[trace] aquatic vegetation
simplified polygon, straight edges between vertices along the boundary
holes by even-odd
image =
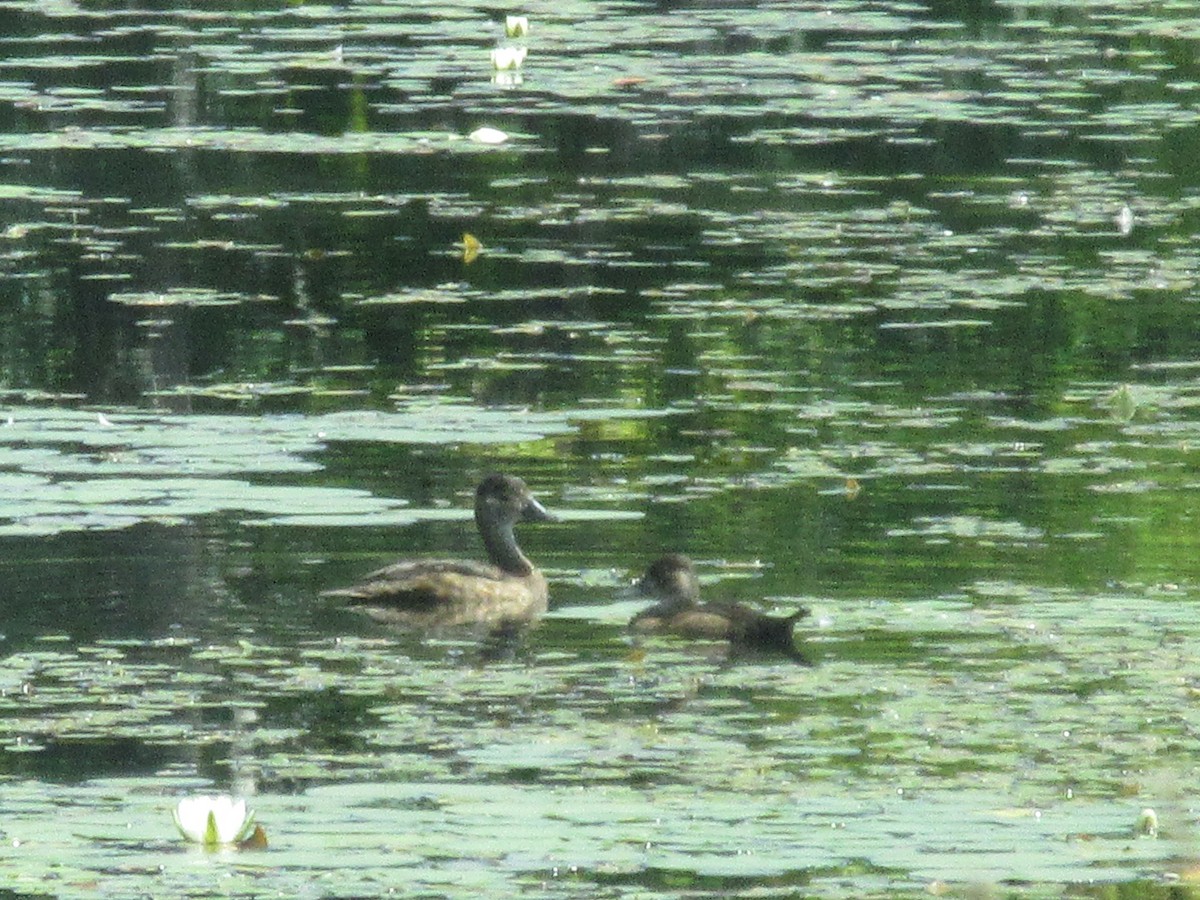
[[[469,265],[477,259],[483,248],[482,243],[473,235],[469,233],[464,233],[462,237],[462,258],[465,265]]]
[[[484,144],[501,144],[509,141],[509,135],[501,130],[493,128],[489,126],[484,126],[474,130],[468,135],[470,139],[476,142]]]
[[[244,799],[236,799],[226,795],[199,795],[181,798],[172,812],[174,822],[181,835],[187,840],[209,847],[234,844],[246,838],[253,828],[254,813],[248,809]]]
[[[1184,4],[864,4],[560,2],[525,14],[451,4],[53,4],[5,2],[0,110],[0,510],[5,614],[0,632],[0,798],[6,811],[0,881],[21,896],[476,896],[883,895],[1000,891],[1031,896],[1186,891],[1194,856],[1195,543],[1200,394],[1196,153],[1195,13]],[[566,522],[538,547],[555,603],[536,629],[510,643],[393,634],[321,600],[320,592],[398,556],[463,554],[464,486],[494,468],[520,472],[553,497]],[[706,595],[779,612],[805,606],[813,669],[720,659],[665,641],[633,651],[621,628],[637,610],[611,592],[646,557],[669,547],[702,559]],[[288,823],[266,866],[242,854],[166,852],[164,798],[187,796],[226,783]]]
[[[507,15],[505,19],[505,35],[509,38],[524,38],[528,37],[529,29],[529,21],[527,16],[519,15]]]

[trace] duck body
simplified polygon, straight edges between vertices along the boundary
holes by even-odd
[[[631,630],[644,633],[668,633],[695,639],[726,640],[739,644],[783,647],[792,644],[794,624],[809,613],[805,608],[787,616],[771,616],[737,603],[699,603],[688,609],[682,610],[661,609],[657,606],[642,611],[630,621]]]
[[[688,638],[729,641],[733,648],[777,651],[801,661],[807,662],[795,647],[794,624],[810,612],[803,607],[788,616],[772,616],[739,603],[699,602],[699,584],[692,561],[681,554],[671,554],[654,561],[634,586],[639,594],[658,600],[654,605],[636,614],[630,622],[630,630],[644,634],[671,634]]]
[[[370,573],[354,586],[328,593],[357,600],[355,607],[377,621],[420,629],[434,629],[476,624],[514,624],[532,622],[548,609],[548,585],[543,575],[536,569],[524,576],[512,574],[492,565],[452,559],[430,559],[400,562]]]
[[[551,514],[535,499],[521,478],[495,474],[483,478],[475,493],[475,520],[489,557],[488,563],[456,559],[424,559],[398,562],[371,573],[354,586],[326,592],[327,596],[345,597],[355,601],[355,607],[380,622],[428,631],[465,625],[500,627],[527,624],[542,615],[548,607],[548,586],[545,578],[522,553],[516,542],[512,527],[519,521],[553,521]]]

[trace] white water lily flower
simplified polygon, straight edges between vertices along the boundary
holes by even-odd
[[[528,35],[529,27],[528,17],[524,16],[507,15],[505,21],[505,32],[507,37],[512,38],[523,38]]]
[[[480,143],[489,144],[501,144],[508,140],[508,135],[501,130],[484,126],[473,131],[467,136],[472,140]]]
[[[244,799],[235,799],[227,795],[202,795],[182,798],[173,812],[173,817],[176,827],[185,839],[208,846],[236,843],[246,837],[252,827],[254,814],[248,810]]]
[[[509,46],[500,46],[491,50],[491,58],[493,67],[498,70],[509,70],[521,68],[527,54],[527,49],[523,47]]]

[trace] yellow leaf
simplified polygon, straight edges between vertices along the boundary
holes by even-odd
[[[469,233],[464,233],[462,238],[463,250],[463,260],[464,264],[470,264],[475,260],[483,248],[482,243],[473,235]]]

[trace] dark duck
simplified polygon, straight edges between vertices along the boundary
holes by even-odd
[[[514,525],[519,522],[555,521],[553,517],[534,497],[520,477],[491,473],[482,480],[475,491],[474,518],[490,562],[452,559],[422,559],[398,562],[369,574],[355,586],[325,592],[327,596],[344,597],[356,601],[355,606],[380,622],[412,628],[431,630],[466,625],[500,628],[519,626],[533,621],[547,610],[548,592],[546,579],[515,543]]]
[[[782,653],[800,662],[808,662],[795,646],[794,627],[796,622],[810,613],[806,607],[786,616],[771,616],[738,603],[700,602],[699,582],[692,561],[681,554],[669,554],[654,561],[634,584],[635,593],[658,601],[654,605],[636,614],[629,624],[632,631],[645,634],[671,634],[689,638],[728,641],[734,651],[772,651]]]

